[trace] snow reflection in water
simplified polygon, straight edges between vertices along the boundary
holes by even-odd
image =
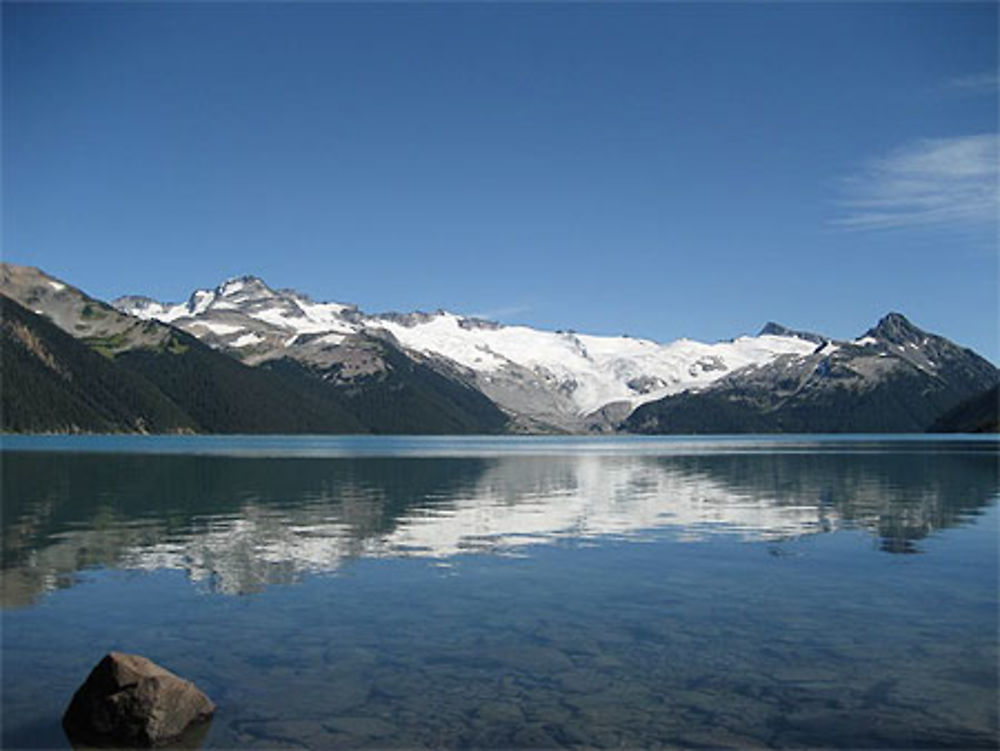
[[[76,685],[106,648],[144,653],[202,685],[221,707],[203,743],[216,748],[355,748],[424,747],[995,748],[997,743],[997,453],[995,443],[935,442],[810,444],[755,440],[680,445],[617,441],[612,444],[547,441],[471,442],[364,441],[362,456],[348,456],[342,440],[324,457],[322,439],[291,440],[265,439],[266,450],[224,455],[225,441],[210,441],[211,453],[143,453],[144,439],[119,439],[123,453],[3,452],[3,747],[67,747],[57,720]]]
[[[968,453],[949,448],[933,455],[933,468],[906,443],[898,452],[853,454],[788,452],[707,455],[631,456],[586,453],[545,456],[301,458],[21,453],[9,456],[5,481],[4,605],[30,602],[37,593],[72,584],[74,571],[93,566],[148,570],[179,569],[214,592],[245,593],[296,580],[304,573],[336,572],[346,561],[362,557],[447,557],[470,553],[513,554],[531,544],[564,544],[611,537],[639,540],[668,536],[675,541],[697,541],[721,534],[748,541],[779,541],[853,526],[870,530],[888,552],[915,552],[924,536],[976,514],[996,493],[995,457],[988,444],[972,444]]]

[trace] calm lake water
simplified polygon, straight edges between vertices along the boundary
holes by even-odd
[[[141,653],[199,684],[220,707],[201,741],[204,747],[333,748],[379,747],[996,748],[998,743],[998,443],[994,440],[899,438],[774,439],[4,437],[2,456],[2,747],[69,747],[58,722],[70,696],[95,663],[110,649]]]

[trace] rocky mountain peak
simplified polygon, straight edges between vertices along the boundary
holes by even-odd
[[[227,298],[237,296],[254,298],[263,296],[270,297],[276,293],[260,278],[252,275],[243,275],[228,278],[214,290],[218,296]]]
[[[126,295],[115,298],[111,302],[112,306],[119,309],[132,308],[139,310],[147,309],[156,306],[160,306],[160,303],[149,297],[141,295]]]
[[[827,341],[826,338],[814,333],[810,332],[794,330],[773,321],[768,321],[757,335],[762,336],[768,335],[777,336],[794,337],[819,344]]]
[[[920,344],[928,337],[927,333],[914,325],[902,314],[895,312],[890,312],[885,316],[872,328],[865,335],[900,345],[909,343]]]
[[[218,302],[222,301],[226,303],[226,307],[275,299],[280,295],[274,291],[260,278],[252,275],[233,276],[212,289],[197,289],[190,296],[185,306],[187,315],[195,316],[203,313]],[[170,308],[168,303],[165,307]]]

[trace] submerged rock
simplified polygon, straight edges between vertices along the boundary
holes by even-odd
[[[111,652],[100,661],[74,695],[63,717],[63,727],[71,740],[103,745],[145,747],[165,744],[177,738],[191,725],[209,719],[216,709],[214,703],[192,683],[179,677],[142,656]]]

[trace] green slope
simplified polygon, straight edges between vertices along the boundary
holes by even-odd
[[[170,432],[195,430],[196,424],[186,413],[143,377],[121,368],[74,338],[46,319],[26,309],[6,296],[0,295],[0,429],[11,432],[108,432],[129,431]]]

